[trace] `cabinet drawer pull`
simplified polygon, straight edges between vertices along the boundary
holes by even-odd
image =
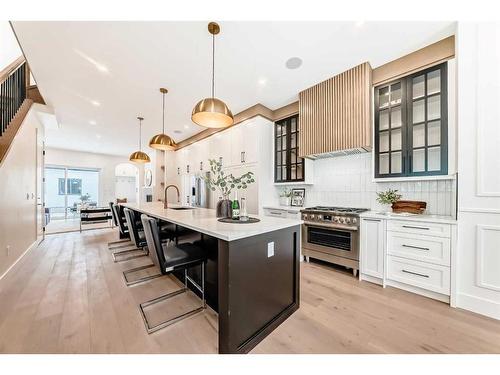
[[[426,278],[429,278],[429,275],[422,274],[410,271],[403,269],[402,268],[402,272],[409,274],[410,274]]]
[[[402,244],[403,247],[415,249],[427,251],[431,250],[429,248],[416,246],[410,245]]]
[[[431,229],[427,227],[412,226],[408,225],[404,225],[401,227],[411,229],[429,230]]]
[[[202,172],[203,168],[203,163],[201,160],[200,165],[200,169]]]
[[[368,221],[376,222],[380,222],[382,220],[380,219],[375,219],[363,218],[363,220]]]
[[[241,163],[245,163],[245,151],[242,151],[241,154],[240,159]]]
[[[271,214],[276,215],[281,215],[285,213],[282,212],[270,211]]]

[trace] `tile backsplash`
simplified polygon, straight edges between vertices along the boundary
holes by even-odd
[[[427,201],[427,214],[455,216],[456,208],[456,187],[455,180],[412,181],[396,182],[373,182],[372,165],[372,153],[365,153],[356,155],[338,157],[314,160],[314,185],[305,186],[306,190],[306,197],[305,206],[324,205],[348,206],[352,207],[369,208],[373,210],[379,210],[383,208],[376,200],[376,193],[389,189],[396,189],[403,195],[401,199]],[[275,189],[277,197],[283,188],[279,187]]]

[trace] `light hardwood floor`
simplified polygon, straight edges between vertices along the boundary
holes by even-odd
[[[123,282],[121,270],[147,263],[147,259],[138,259],[117,264],[113,262],[106,243],[117,238],[115,231],[107,229],[47,236],[42,244],[24,257],[0,282],[0,353],[217,353],[217,315],[209,310],[148,336],[138,310],[139,303],[179,287],[167,276],[128,289]],[[351,275],[321,264],[310,263],[301,265],[301,308],[254,349],[252,353],[500,353],[500,322],[458,309],[453,309],[442,303],[392,288],[384,288],[356,280]]]

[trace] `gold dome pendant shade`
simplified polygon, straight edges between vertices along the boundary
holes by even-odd
[[[191,117],[193,122],[201,126],[209,128],[224,128],[232,125],[234,121],[232,113],[226,104],[219,99],[215,98],[214,84],[215,58],[215,35],[220,32],[220,28],[218,24],[214,22],[210,22],[208,25],[208,30],[211,35],[212,33],[212,96],[201,100],[196,104],[192,112],[192,116]]]
[[[151,161],[149,156],[146,153],[142,152],[141,141],[142,121],[145,118],[139,117],[136,118],[139,120],[139,129],[140,127],[139,134],[139,151],[136,151],[131,154],[129,158],[130,161],[133,162],[141,164],[148,163]]]
[[[149,156],[145,153],[141,151],[137,151],[131,154],[129,160],[136,163],[149,163],[150,161],[150,160]]]
[[[162,93],[163,97],[163,115],[162,122],[163,126],[162,129],[162,133],[156,135],[151,138],[149,145],[152,148],[162,150],[175,150],[177,145],[172,138],[165,134],[165,127],[164,123],[165,119],[165,94],[168,93],[168,90],[164,88],[160,88],[160,92]]]

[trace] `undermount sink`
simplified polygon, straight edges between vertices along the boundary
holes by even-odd
[[[175,210],[190,210],[195,208],[193,207],[169,207],[170,209]]]

